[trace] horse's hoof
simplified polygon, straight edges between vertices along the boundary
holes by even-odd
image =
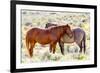
[[[33,55],[28,54],[28,57],[31,58],[32,58]]]

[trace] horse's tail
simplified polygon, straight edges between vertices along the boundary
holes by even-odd
[[[26,48],[29,49],[29,42],[28,35],[26,35]]]
[[[84,53],[86,52],[86,34],[84,33],[83,39],[83,43]]]

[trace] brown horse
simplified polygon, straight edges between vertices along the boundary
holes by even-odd
[[[72,29],[72,31],[73,37],[70,38],[67,34],[63,34],[65,35],[60,39],[59,44],[61,51],[61,52],[64,56],[64,43],[74,43],[75,42],[80,48],[80,54],[82,52],[82,48],[84,48],[84,54],[86,50],[86,43],[85,45],[86,41],[86,36],[85,31],[79,28],[74,28],[76,29]],[[56,26],[54,27],[58,26],[58,24],[48,23],[47,23],[45,27],[46,28],[50,27],[48,28],[53,27]]]
[[[37,42],[43,45],[48,44],[50,44],[50,52],[54,51],[52,52],[55,53],[56,43],[57,45],[57,43],[60,39],[65,33],[68,34],[69,37],[72,37],[72,32],[69,25],[64,25],[62,26],[58,26],[44,29],[37,28],[33,28],[28,31],[26,35],[26,46],[28,50],[30,57],[32,57],[34,47],[36,42]]]

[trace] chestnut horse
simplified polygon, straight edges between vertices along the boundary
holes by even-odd
[[[60,39],[59,44],[61,51],[61,52],[64,56],[64,43],[74,43],[75,42],[80,48],[80,54],[82,52],[82,48],[84,48],[84,54],[86,50],[86,43],[85,45],[86,41],[86,36],[85,31],[79,28],[74,28],[76,29],[72,29],[72,31],[73,37],[70,38],[67,34],[63,34],[65,35]],[[58,26],[58,24],[48,23],[47,23],[45,27],[46,28],[53,26]]]
[[[36,42],[37,42],[43,45],[48,44],[50,44],[50,49],[49,47],[51,53],[53,51],[54,54],[55,52],[56,45],[57,43],[60,39],[65,33],[70,37],[72,37],[72,32],[69,25],[61,25],[63,26],[59,26],[48,28],[43,29],[37,28],[33,28],[28,31],[26,35],[26,46],[28,50],[30,56],[31,58],[34,51],[33,50]]]

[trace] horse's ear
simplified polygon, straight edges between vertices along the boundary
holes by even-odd
[[[69,27],[68,23],[66,26]]]

